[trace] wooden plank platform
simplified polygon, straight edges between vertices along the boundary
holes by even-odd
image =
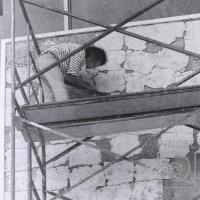
[[[76,137],[81,137],[101,135],[149,129],[162,128],[168,126],[176,120],[182,117],[200,107],[200,86],[195,86],[191,87],[184,87],[173,89],[162,90],[150,92],[142,92],[125,95],[105,96],[107,97],[90,98],[73,100],[66,102],[62,102],[34,105],[26,105],[22,107],[23,112],[28,120],[41,124],[73,136]],[[197,114],[186,120],[183,124],[198,124],[198,117]],[[43,132],[46,140],[62,139],[50,133]],[[30,132],[34,140],[37,141],[38,139],[37,133],[30,127]]]

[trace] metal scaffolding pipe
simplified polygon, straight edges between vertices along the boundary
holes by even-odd
[[[181,85],[190,79],[194,77],[199,74],[200,74],[200,69],[197,69],[197,70],[193,72],[193,73],[182,79],[173,85],[176,87],[180,86]]]
[[[119,155],[111,152],[106,149],[103,149],[85,142],[85,140],[81,140],[71,137],[71,139],[79,143],[74,145],[70,148],[64,151],[57,155],[53,158],[46,162],[45,143],[44,138],[41,139],[42,149],[42,162],[40,159],[37,151],[35,146],[33,142],[29,136],[28,131],[27,133],[29,140],[29,146],[28,153],[30,157],[28,157],[29,161],[31,156],[31,145],[34,152],[43,176],[42,186],[43,188],[43,200],[47,199],[46,198],[46,193],[56,196],[50,200],[57,198],[66,199],[70,199],[61,195],[63,195],[101,172],[116,163],[121,161],[123,159],[131,161],[127,156],[131,153],[145,145],[151,142],[155,139],[159,137],[168,130],[187,118],[191,117],[194,113],[199,112],[199,108],[193,112],[188,114],[161,131],[156,135],[152,138],[134,148],[127,152],[123,155]],[[117,157],[116,159],[107,165],[93,173],[91,175],[68,188],[62,188],[60,195],[46,190],[46,169],[44,169],[45,165],[50,162],[64,155],[75,148],[81,145],[83,144],[97,149],[113,156]],[[96,23],[95,25],[101,26],[107,29],[104,33],[93,39],[79,48],[74,51],[70,54],[62,58],[57,62],[52,64],[48,66],[43,70],[40,71],[15,87],[15,83],[12,83],[11,97],[12,105],[12,121],[15,117],[15,89],[22,89],[24,85],[30,82],[30,86],[32,86],[31,81],[39,77],[43,74],[70,57],[97,41],[114,31],[122,33],[148,42],[157,44],[158,45],[190,56],[195,57],[200,59],[200,55],[195,53],[178,48],[143,36],[120,29],[121,25],[122,26],[136,17],[142,14],[156,5],[160,3],[165,0],[159,0],[138,12],[132,16],[124,20],[120,23],[114,26],[103,25],[93,21],[88,20],[89,23]],[[29,19],[25,8],[23,0],[19,0],[24,16],[28,24],[38,54],[40,54],[39,46],[38,45]],[[11,132],[12,130],[11,141],[11,147],[14,147],[11,152],[12,158],[12,162],[11,166],[15,165],[15,131],[13,131],[13,126],[15,130],[15,124],[12,123]],[[15,80],[16,71],[15,64],[15,34],[12,33],[12,44],[13,56],[12,77],[15,77],[11,81]],[[196,75],[200,73],[200,70],[198,70],[174,85],[177,86],[188,80]],[[13,196],[13,188],[15,190],[15,176],[13,177],[11,176],[11,200],[15,200],[15,192]],[[32,177],[29,181],[29,185],[34,188],[33,189],[36,199],[40,199],[36,189],[33,182]],[[33,123],[25,119],[22,119],[23,122],[32,126],[43,129],[39,124]],[[14,26],[15,20],[11,14],[11,20],[13,23],[11,29],[15,30]],[[69,16],[74,17],[73,14],[69,12],[63,11],[59,11],[64,13]],[[59,135],[58,132],[47,128],[46,130],[52,133]],[[14,4],[14,0],[11,0],[12,4],[10,9],[13,10]],[[12,168],[11,175],[15,175],[15,169]],[[27,3],[31,4],[31,2],[25,1]],[[86,21],[83,17],[81,20]],[[66,138],[66,135],[61,135]],[[75,17],[77,19],[82,17]],[[134,163],[134,157],[132,160]],[[30,170],[29,163],[28,166]],[[31,196],[28,197],[31,199]]]
[[[34,86],[33,85],[31,81],[30,84],[30,85],[35,99],[38,104],[40,103],[36,93],[35,90]]]
[[[50,191],[47,190],[46,192],[51,195],[53,196],[57,195],[57,193]],[[62,200],[73,200],[71,198],[65,197],[64,196],[60,197]]]
[[[45,130],[56,135],[67,138],[68,139],[72,139],[70,140],[75,141],[81,144],[83,144],[87,146],[95,149],[104,152],[104,153],[113,157],[119,157],[122,155],[115,153],[114,153],[106,149],[102,148],[101,148],[98,146],[93,145],[84,141],[85,140],[81,140],[70,136],[68,136],[65,134],[61,132],[59,132],[57,131],[46,127],[33,122],[29,121],[25,119],[23,119],[21,120],[28,124],[34,127],[35,127],[36,130],[40,129]],[[136,160],[134,160],[134,161],[130,158],[125,157],[124,160],[129,161],[127,162],[135,163],[143,167],[151,169],[153,171],[159,171],[155,168],[153,168],[142,163]],[[67,150],[71,150],[70,148]],[[30,138],[32,137],[30,136],[29,136]],[[63,153],[62,151],[61,155]]]
[[[12,0],[10,1],[11,5],[11,42],[12,58],[11,77],[11,137],[10,137],[11,139],[10,144],[11,142],[11,183],[10,187],[11,195],[11,200],[15,200],[15,68],[16,70],[15,61],[15,0]]]
[[[46,179],[46,171],[44,169],[42,161],[41,161],[34,143],[32,140],[31,136],[29,136],[28,131],[27,125],[24,126],[25,130],[28,140],[27,154],[28,152],[27,169],[28,167],[27,173],[28,177],[27,178],[28,183],[27,188],[28,186],[27,194],[27,198],[31,200],[32,200],[32,190],[34,194],[34,195],[37,200],[41,200],[39,196],[33,181],[32,178],[32,167],[31,169],[32,163],[32,159],[29,159],[33,157],[32,156],[31,150],[32,148],[35,155],[37,163],[38,161],[39,168],[41,172],[43,177],[45,177],[45,181]],[[23,112],[20,107],[20,106],[18,102],[16,98],[15,101],[16,108],[20,117],[24,117],[25,116]],[[31,194],[30,192],[31,190]]]
[[[25,125],[25,131],[27,136],[31,143],[31,148],[32,146],[33,152],[34,154],[40,170],[43,177],[44,175],[45,177],[45,173],[46,174],[41,160],[35,145],[31,137],[28,133],[28,129]],[[36,129],[37,131],[37,128]]]
[[[68,17],[68,29],[71,30],[72,28],[72,17]],[[71,12],[72,12],[72,0],[68,0],[68,11]]]
[[[32,154],[31,143],[29,139],[28,138],[27,151],[27,200],[32,200],[32,181],[31,183],[32,175]],[[30,45],[29,30],[29,26],[27,23],[27,78],[31,77],[30,76],[30,62],[29,55]],[[30,103],[30,86],[32,82],[31,81],[28,85],[28,100]]]
[[[60,132],[49,128],[41,125],[34,122],[29,121],[23,118],[21,120],[27,124],[33,126],[37,131],[37,128],[43,130],[47,131],[56,135],[69,139],[71,139],[71,140],[87,146],[105,153],[106,154],[114,157],[119,158],[121,155],[110,151],[104,148],[102,148],[98,146],[94,145],[84,141],[85,140],[81,140],[65,134],[65,133]],[[132,159],[128,158],[125,158],[123,159],[129,162],[133,162]],[[133,161],[135,162],[139,165],[145,166],[142,164],[138,161]],[[30,134],[29,137],[31,137]]]
[[[27,96],[25,91],[23,87],[21,88],[20,89],[21,93],[24,100],[25,104],[29,104],[30,102],[28,96]],[[17,68],[15,68],[15,77],[17,81],[18,84],[21,84],[21,80],[19,74],[17,70]],[[30,82],[30,85],[32,89],[34,96],[37,102],[39,103],[39,101],[37,97],[37,93],[36,95],[34,88],[32,84],[32,82]]]
[[[44,69],[42,70],[38,73],[32,76],[28,79],[26,80],[16,87],[16,90],[25,85],[29,82],[37,78],[46,72],[50,70],[54,67],[62,62],[67,59],[94,43],[120,28],[124,25],[137,17],[141,15],[152,8],[164,1],[166,0],[157,0],[154,2],[142,9],[132,15],[121,21],[121,22],[114,26],[110,29],[106,31],[98,36],[92,39],[88,42],[83,45],[75,50],[69,54],[60,59],[56,62],[48,66]],[[23,0],[19,0],[21,1]]]
[[[30,78],[30,59],[29,55],[30,47],[30,31],[28,23],[27,25],[27,77]],[[31,81],[28,85],[28,98],[30,102],[30,87]]]
[[[21,87],[20,90],[25,103],[25,104],[29,104],[29,101],[25,91],[23,87]],[[16,79],[18,84],[22,83],[21,82],[21,80],[18,72],[16,68],[14,69],[15,71],[15,79]]]
[[[30,103],[29,98],[27,96],[25,91],[23,87],[21,88],[20,89],[21,93],[25,103],[28,104]],[[30,87],[32,88],[33,94],[37,102],[38,104],[39,102],[37,95],[33,86],[32,82],[30,82]],[[21,80],[18,72],[16,68],[15,69],[15,77],[17,81],[18,84],[22,83],[21,82]]]
[[[84,140],[79,139],[65,134],[65,133],[60,132],[49,128],[41,125],[34,122],[32,122],[22,118],[22,122],[24,122],[29,125],[33,126],[33,127],[41,129],[41,130],[45,130],[56,135],[63,137],[67,139],[71,139],[71,140],[87,146],[93,148],[97,150],[99,150],[105,153],[115,157],[120,157],[120,155],[109,151],[110,150],[105,149],[95,145],[89,143],[84,141]]]
[[[127,35],[131,37],[138,38],[136,39],[142,40],[146,42],[152,43],[165,48],[182,53],[189,56],[200,59],[200,54],[199,54],[189,51],[173,46],[166,43],[161,42],[154,39],[149,38],[135,33],[130,32],[126,30],[120,29],[116,29],[116,33],[117,32]],[[90,23],[94,25],[99,26],[105,28],[109,30],[113,28],[113,27],[109,25],[105,25],[101,23],[97,22],[93,20],[88,19],[84,17],[75,15],[73,13],[65,11],[65,10],[58,9],[47,5],[42,5],[44,4],[30,2],[25,0],[24,2],[31,5],[35,6],[52,11],[59,14],[70,16],[76,19]]]
[[[81,140],[77,138],[71,137],[73,136],[68,136],[64,133],[60,132],[57,131],[41,125],[34,122],[29,121],[25,119],[22,119],[22,123],[24,121],[26,123],[34,127],[36,131],[40,133],[40,130],[37,129],[39,129],[47,131],[54,134],[65,138],[70,139],[77,142],[77,144],[76,144],[64,151],[54,157],[48,161],[48,163],[54,161],[67,153],[68,153],[82,144],[83,144],[89,147],[93,148],[97,150],[99,150],[113,157],[119,157],[122,155],[115,153],[114,153],[106,149],[102,148],[101,148],[98,146],[93,145],[86,142],[86,141],[90,140],[88,139],[93,137],[84,138],[86,139]],[[132,162],[137,163],[137,164],[146,168],[148,168],[154,171],[159,171],[155,168],[153,168],[142,163],[136,160],[132,161],[132,159],[130,158],[124,158],[124,160],[125,160],[132,163]],[[30,135],[29,137],[31,137]],[[78,144],[79,143],[81,144]]]
[[[31,178],[31,182],[33,187],[33,192],[36,200],[41,200],[41,199],[38,193],[33,180]]]
[[[29,56],[32,62],[34,71],[36,73],[38,73],[38,69],[35,62],[31,52],[29,50]],[[42,95],[42,102],[44,102],[44,93],[42,85],[41,79],[39,76],[38,79],[41,89]],[[39,104],[39,100],[37,100],[38,102]]]
[[[32,155],[31,148],[31,144],[30,140],[28,140],[27,149],[27,200],[32,200],[32,181],[31,183],[32,175]]]
[[[28,23],[27,25],[27,76],[29,79],[31,74],[30,59],[30,52],[29,54],[30,50],[30,31]],[[31,89],[33,93],[33,95],[37,103],[39,104],[39,101],[33,85],[31,81],[28,85],[28,100],[30,104],[30,94],[31,96],[30,89]],[[21,83],[21,80],[20,81]]]
[[[69,153],[77,148],[82,145],[81,143],[77,143],[75,144],[62,152],[58,154],[52,158],[47,161],[46,164],[46,165],[52,162],[57,160],[63,156]],[[87,137],[82,140],[86,142],[92,139],[94,137]]]
[[[37,42],[37,40],[34,33],[31,23],[26,10],[23,0],[19,0],[19,3],[22,10],[22,12],[24,16],[25,20],[29,26],[30,33],[34,44],[38,55],[42,54],[41,53],[39,46]]]
[[[16,98],[15,97],[15,102],[16,110],[21,118],[22,117],[24,116],[22,113],[21,107],[20,106]]]
[[[29,137],[27,125],[25,125],[25,132],[29,141],[30,141],[31,146],[36,158],[36,160],[38,164],[40,170],[43,176],[44,174],[45,176],[45,173],[43,167],[42,162],[40,158],[35,145],[31,137],[30,135]],[[18,112],[20,117],[25,117],[24,113],[23,112],[20,107],[19,103],[18,102],[16,98],[15,100],[16,108]]]
[[[39,129],[38,131],[41,145],[41,154],[42,160],[41,158],[43,169],[45,174],[43,175],[42,176],[42,199],[45,200],[46,200],[47,196],[46,195],[46,144],[43,136],[41,132],[40,131]]]
[[[110,163],[98,170],[94,172],[89,176],[75,184],[70,187],[71,188],[66,187],[59,190],[59,194],[56,194],[55,197],[50,199],[50,200],[54,200],[57,198],[61,198],[62,200],[63,195],[87,181],[93,177],[97,175],[106,169],[110,167],[116,163],[121,161],[126,157],[135,151],[139,148],[140,148],[152,142],[156,139],[160,137],[167,131],[175,126],[181,122],[186,120],[186,119],[190,117],[194,114],[198,112],[199,112],[200,109],[196,109],[195,111],[190,113],[179,119],[173,123],[169,126],[165,128],[159,132],[154,136],[146,141],[135,147],[124,154],[122,155],[118,158],[114,160]],[[136,159],[132,158],[133,161]]]

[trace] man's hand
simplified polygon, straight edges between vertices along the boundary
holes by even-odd
[[[82,79],[80,79],[80,77],[69,74],[65,77],[64,83],[65,81],[65,85],[66,84],[70,85],[79,89],[84,89],[88,90],[92,93],[97,95],[98,96],[103,96],[110,95],[109,93],[101,92],[97,91],[95,85],[89,85],[89,84],[82,81]]]
[[[80,77],[70,74],[69,74],[65,77],[64,81],[65,83],[74,87],[81,89],[86,89],[96,91],[96,90],[95,86],[92,86],[87,83],[83,82]]]

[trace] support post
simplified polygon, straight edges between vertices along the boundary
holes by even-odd
[[[58,154],[52,158],[47,161],[46,164],[46,165],[54,161],[55,161],[65,155],[69,153],[77,148],[82,145],[81,143],[77,143],[75,144],[62,152]],[[86,142],[92,139],[94,137],[87,137],[82,140]]]
[[[42,160],[41,158],[43,168],[44,174],[42,174],[42,200],[46,200],[46,145],[43,135],[42,135],[40,130],[38,129],[39,136],[41,144],[41,148]]]
[[[28,200],[32,200],[32,180],[31,182],[32,178],[32,155],[31,142],[28,138],[27,149],[27,198]],[[29,26],[27,23],[27,76],[29,79],[30,75],[30,61],[29,57],[30,45],[29,30]],[[30,103],[30,89],[31,81],[28,85],[28,100]]]
[[[71,30],[72,30],[72,18],[70,15],[68,18],[68,29]],[[72,0],[68,0],[68,11],[71,12],[72,12]]]
[[[36,73],[38,73],[38,69],[36,65],[35,61],[31,52],[29,50],[29,56],[32,62],[34,71]],[[41,89],[41,91],[42,95],[41,93],[42,97],[42,102],[44,102],[44,93],[42,85],[42,82],[40,77],[38,77],[38,79]],[[39,100],[36,101],[39,103]]]
[[[29,79],[30,75],[30,60],[29,56],[30,48],[30,31],[29,24],[27,24],[27,76]],[[30,103],[30,89],[31,81],[28,85],[28,99]]]
[[[32,200],[32,157],[31,144],[30,140],[28,140],[27,149],[27,200]]]
[[[20,91],[21,93],[25,103],[28,104],[29,104],[28,96],[27,96],[24,88],[22,87],[21,86]],[[16,79],[18,84],[22,83],[21,82],[21,81],[20,77],[16,68],[14,69],[15,71],[15,79]]]
[[[32,190],[34,195],[36,199],[37,200],[41,200],[37,191],[34,183],[32,177],[32,148],[34,153],[39,166],[40,170],[42,174],[43,177],[45,173],[42,165],[42,161],[41,161],[34,143],[32,140],[31,136],[29,136],[28,132],[28,128],[25,124],[25,129],[27,136],[28,140],[27,155],[28,153],[27,158],[28,158],[27,161],[27,179],[28,183],[27,187],[27,198],[28,200],[32,200]],[[15,99],[16,109],[17,110],[20,117],[24,117],[24,114],[20,107],[19,103],[18,103],[17,99]]]
[[[34,183],[32,179],[31,178],[33,188],[33,192],[36,200],[41,200],[41,199],[37,191]]]
[[[140,35],[126,30],[119,28],[121,29],[116,29],[115,31],[131,37],[133,37],[146,42],[155,44],[162,47],[185,54],[185,55],[192,56],[192,57],[200,59],[200,54],[195,53],[190,51],[185,50],[163,42]],[[52,11],[59,14],[65,15],[69,17],[77,19],[91,24],[105,28],[109,30],[113,28],[112,26],[103,24],[87,18],[81,16],[75,15],[69,11],[67,11],[59,9],[46,5],[41,4],[39,3],[35,3],[25,0],[24,1],[25,3],[51,11]]]
[[[16,70],[15,61],[15,0],[11,0],[11,42],[12,54],[12,58],[11,77],[11,139],[10,137],[11,141],[11,186],[10,190],[11,192],[11,200],[15,200],[15,68]]]

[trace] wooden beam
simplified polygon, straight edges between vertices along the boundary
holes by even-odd
[[[167,126],[171,123],[196,109],[200,108],[200,86],[193,87],[185,87],[174,89],[162,90],[150,92],[143,92],[126,95],[121,95],[92,98],[73,100],[66,102],[51,103],[36,105],[25,105],[22,109],[28,120],[35,122],[68,134],[75,137],[85,137],[133,131],[149,129],[162,128]],[[183,124],[193,124],[198,122],[199,116],[200,115],[196,114],[194,116],[186,120]],[[45,140],[49,140],[62,139],[55,136],[55,135],[43,132],[44,134]],[[38,137],[34,130],[30,126],[29,131],[35,141],[38,141]]]
[[[196,87],[187,87],[175,89],[167,90],[162,90],[150,92],[143,92],[135,93],[127,95],[120,95],[100,97],[81,99],[64,102],[55,102],[47,104],[27,105],[22,107],[27,119],[34,122],[43,124],[48,123],[66,122],[80,120],[89,120],[110,117],[122,116],[131,114],[135,115],[168,110],[179,109],[183,109],[189,107],[196,107],[200,106],[200,86]]]
[[[68,123],[62,122],[64,123],[46,124],[42,124],[48,127],[65,133],[74,137],[81,137],[79,138],[85,137],[102,135],[115,134],[125,132],[130,132],[150,129],[154,129],[166,127],[175,122],[177,119],[182,118],[186,115],[192,111],[190,109],[190,112],[165,114],[161,113],[147,116],[143,115],[138,116],[126,117],[117,119],[103,120],[97,120],[85,122]],[[56,140],[63,139],[63,138],[50,133],[45,131],[41,131],[43,132],[46,141]],[[29,127],[29,133],[34,141],[39,141],[38,135],[32,127]],[[190,124],[200,116],[199,114],[190,118],[183,123],[176,125],[181,125]]]

